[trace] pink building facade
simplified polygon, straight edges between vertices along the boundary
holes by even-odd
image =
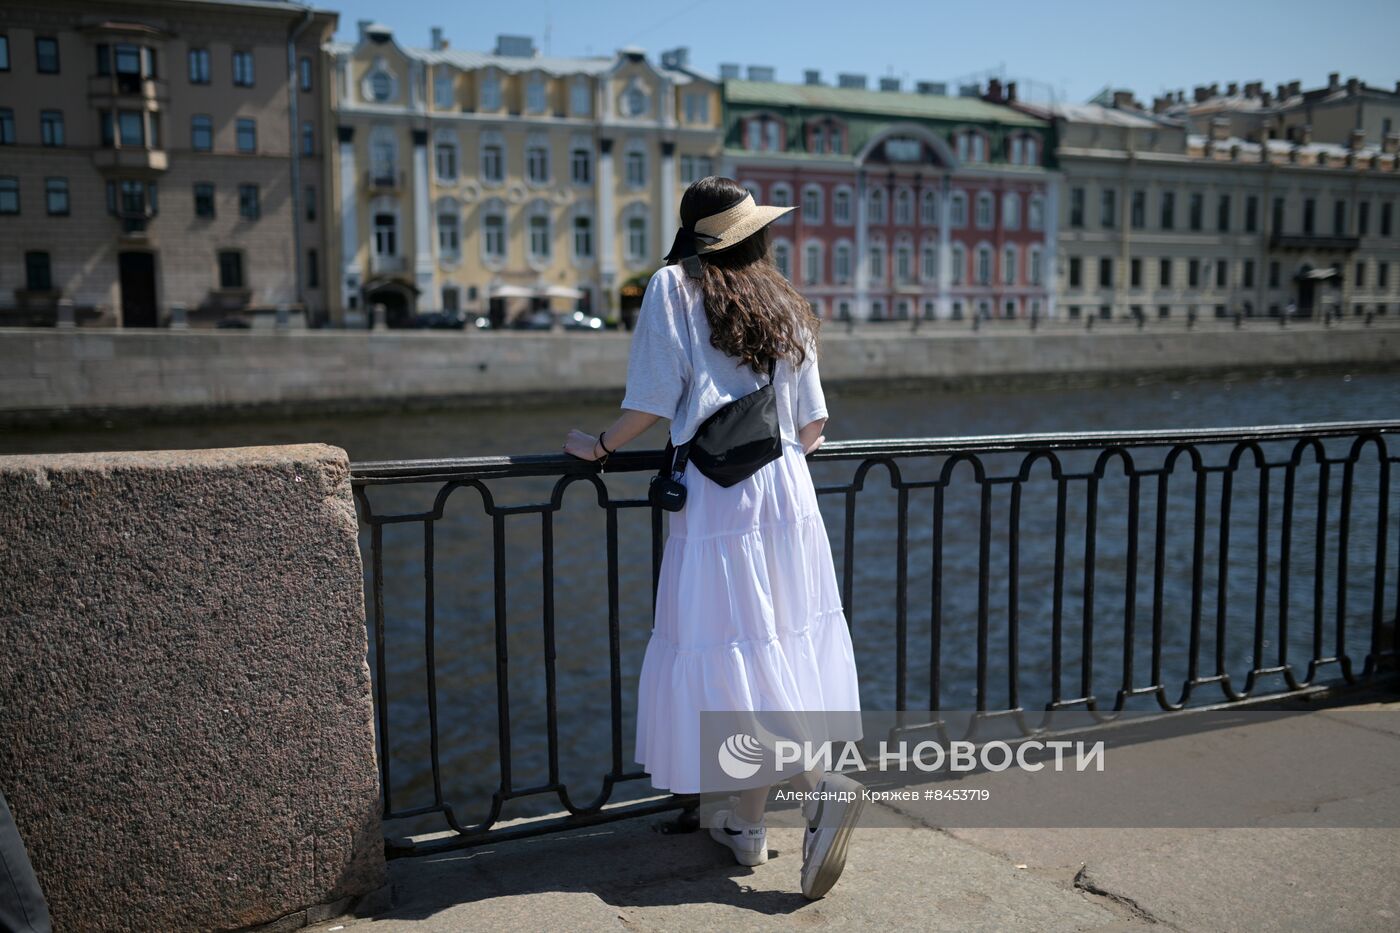
[[[980,98],[732,80],[725,81],[726,123],[725,173],[747,186],[759,202],[800,206],[773,227],[774,259],[825,319],[879,320],[1042,317],[1055,314],[1053,286],[1058,186],[1049,159],[1054,147],[1047,122]]]

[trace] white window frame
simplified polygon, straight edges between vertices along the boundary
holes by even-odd
[[[1005,230],[1019,230],[1021,225],[1021,213],[1020,209],[1021,203],[1019,194],[1015,192],[1004,192],[1002,198],[1002,225]]]
[[[635,267],[647,264],[650,260],[651,246],[651,234],[648,208],[645,203],[635,202],[624,209],[621,227],[624,234],[624,253],[629,264]],[[636,237],[636,222],[640,222],[640,242]]]
[[[537,199],[530,204],[526,212],[526,250],[528,259],[532,267],[540,267],[547,266],[553,258],[553,219],[549,202],[543,199]],[[543,240],[538,239],[538,233],[542,228]]]
[[[546,134],[532,133],[527,136],[525,157],[525,182],[532,186],[548,186],[552,181],[550,140]]]
[[[939,207],[938,194],[936,190],[930,188],[924,190],[921,194],[919,207],[921,223],[925,226],[937,226],[939,222],[938,207]]]
[[[805,224],[819,224],[823,222],[824,212],[824,192],[821,186],[813,183],[805,184],[802,190],[802,208],[803,220]]]
[[[1044,197],[1039,194],[1032,194],[1028,199],[1027,222],[1028,229],[1035,231],[1043,230],[1044,224]]]
[[[894,224],[905,226],[914,224],[915,215],[915,207],[913,191],[904,185],[896,189],[894,196]]]
[[[886,279],[888,262],[887,257],[886,244],[883,237],[876,237],[871,239],[868,248],[867,262],[870,282],[883,283]]]
[[[1001,284],[1009,286],[1017,286],[1020,271],[1019,266],[1019,252],[1015,244],[1008,243],[1004,245],[1001,260]]]
[[[454,134],[449,131],[440,130],[435,136],[434,143],[434,170],[437,180],[441,183],[454,183],[459,180],[461,168],[460,147]],[[451,172],[443,171],[444,154],[449,155]]]
[[[577,136],[572,139],[570,144],[569,167],[569,175],[571,183],[578,186],[592,186],[594,179],[593,151],[591,140],[583,136]],[[581,164],[586,168],[585,178],[580,178],[578,169]]]
[[[503,102],[502,87],[500,74],[493,68],[486,68],[481,73],[478,88],[478,106],[481,111],[493,112],[501,109]]]
[[[453,198],[442,198],[436,203],[434,213],[437,241],[438,257],[441,262],[454,263],[461,259],[461,224],[460,207]],[[444,227],[443,219],[450,216],[452,222],[450,229]],[[445,243],[447,233],[453,242]]]
[[[884,188],[876,186],[867,193],[867,212],[868,222],[872,224],[884,224],[888,215],[888,200]]]
[[[849,240],[843,239],[837,241],[833,248],[832,279],[835,284],[846,285],[852,281],[853,275],[853,246]]]
[[[545,76],[538,72],[533,72],[526,78],[525,108],[528,113],[537,114],[543,114],[548,108],[548,85]]]
[[[967,272],[967,252],[965,246],[960,243],[953,243],[951,247],[951,285],[960,285],[966,284]]]
[[[792,186],[786,182],[775,182],[770,187],[768,198],[770,205],[780,207],[789,207],[793,205],[793,197]],[[792,225],[792,213],[790,212],[776,219],[775,224],[786,225]]]
[[[1029,284],[1033,286],[1043,286],[1044,271],[1043,266],[1043,252],[1041,247],[1032,245],[1028,251],[1027,276]]]
[[[506,204],[502,199],[493,198],[483,203],[480,209],[481,243],[481,258],[487,266],[498,267],[506,262],[509,251],[509,216]],[[494,217],[500,217],[499,250],[492,250],[493,238],[488,221]]]
[[[984,242],[978,244],[974,252],[974,284],[981,286],[992,285],[994,277],[995,254],[990,244]]]
[[[439,110],[452,110],[455,103],[455,84],[454,75],[448,67],[439,65],[434,71],[433,93],[434,97],[434,107]]]
[[[954,190],[950,195],[950,227],[956,229],[966,228],[968,221],[968,202],[967,193],[962,190]]]
[[[649,177],[649,161],[645,142],[638,140],[630,140],[624,151],[624,181],[629,188],[640,189],[647,186]],[[634,171],[634,166],[640,166],[639,171]]]
[[[504,183],[506,176],[506,165],[508,157],[504,135],[498,130],[487,130],[482,132],[479,142],[478,173],[482,183],[487,186],[498,186]],[[489,148],[495,148],[499,153],[498,174],[488,173],[488,152]]]
[[[821,240],[810,239],[803,245],[802,262],[803,283],[807,286],[816,286],[822,284],[823,262],[823,253]]]
[[[783,276],[791,282],[792,276],[792,243],[785,238],[778,238],[773,241],[772,250],[773,261],[774,265]]]
[[[572,116],[581,117],[590,116],[592,111],[592,93],[588,78],[577,76],[570,83],[570,112]]]
[[[938,245],[936,240],[926,239],[921,242],[919,259],[920,275],[920,281],[927,283],[937,282],[938,277]]]
[[[840,185],[833,189],[832,196],[833,221],[836,225],[847,226],[854,223],[853,216],[854,196],[853,189],[848,185]]]
[[[975,225],[977,229],[984,230],[993,229],[995,222],[995,206],[993,194],[988,191],[982,191],[977,194],[975,204]]]
[[[597,249],[596,244],[597,228],[592,211],[585,206],[580,206],[575,208],[570,220],[570,232],[572,256],[576,263],[584,263],[591,262],[595,259]],[[578,223],[581,219],[587,222],[587,252],[580,251],[580,235]]]
[[[897,284],[912,284],[915,280],[915,261],[912,240],[906,235],[902,235],[896,239],[893,255],[894,262],[893,269],[894,279]]]

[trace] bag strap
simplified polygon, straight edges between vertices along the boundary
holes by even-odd
[[[770,362],[768,370],[769,379],[768,384],[772,385],[774,378],[775,371],[776,369],[777,357],[775,356]]]
[[[665,458],[662,466],[659,471],[659,475],[668,477],[674,473],[679,472],[683,473],[685,469],[691,442],[688,441],[678,447],[674,445],[668,434],[665,450]]]

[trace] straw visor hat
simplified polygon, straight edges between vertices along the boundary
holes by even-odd
[[[729,248],[762,229],[780,217],[796,209],[795,206],[784,207],[756,204],[751,194],[746,192],[743,198],[722,211],[697,220],[691,227],[681,226],[670,251],[664,259],[668,261],[681,261],[690,274],[699,276],[699,262],[695,257]]]

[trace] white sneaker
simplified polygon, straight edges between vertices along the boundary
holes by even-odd
[[[853,779],[838,773],[830,773],[816,786],[817,798],[803,805],[803,814],[808,824],[804,837],[801,888],[804,897],[815,900],[825,895],[841,876],[844,867],[849,839],[864,803],[862,794],[863,786]],[[838,795],[843,793],[855,795],[849,800],[825,799],[828,795]]]
[[[766,825],[762,822],[755,824],[747,824],[740,822],[731,809],[721,809],[714,813],[709,833],[715,840],[731,849],[738,863],[749,867],[764,864],[768,858],[768,851],[766,841]],[[732,807],[738,799],[730,797]]]

